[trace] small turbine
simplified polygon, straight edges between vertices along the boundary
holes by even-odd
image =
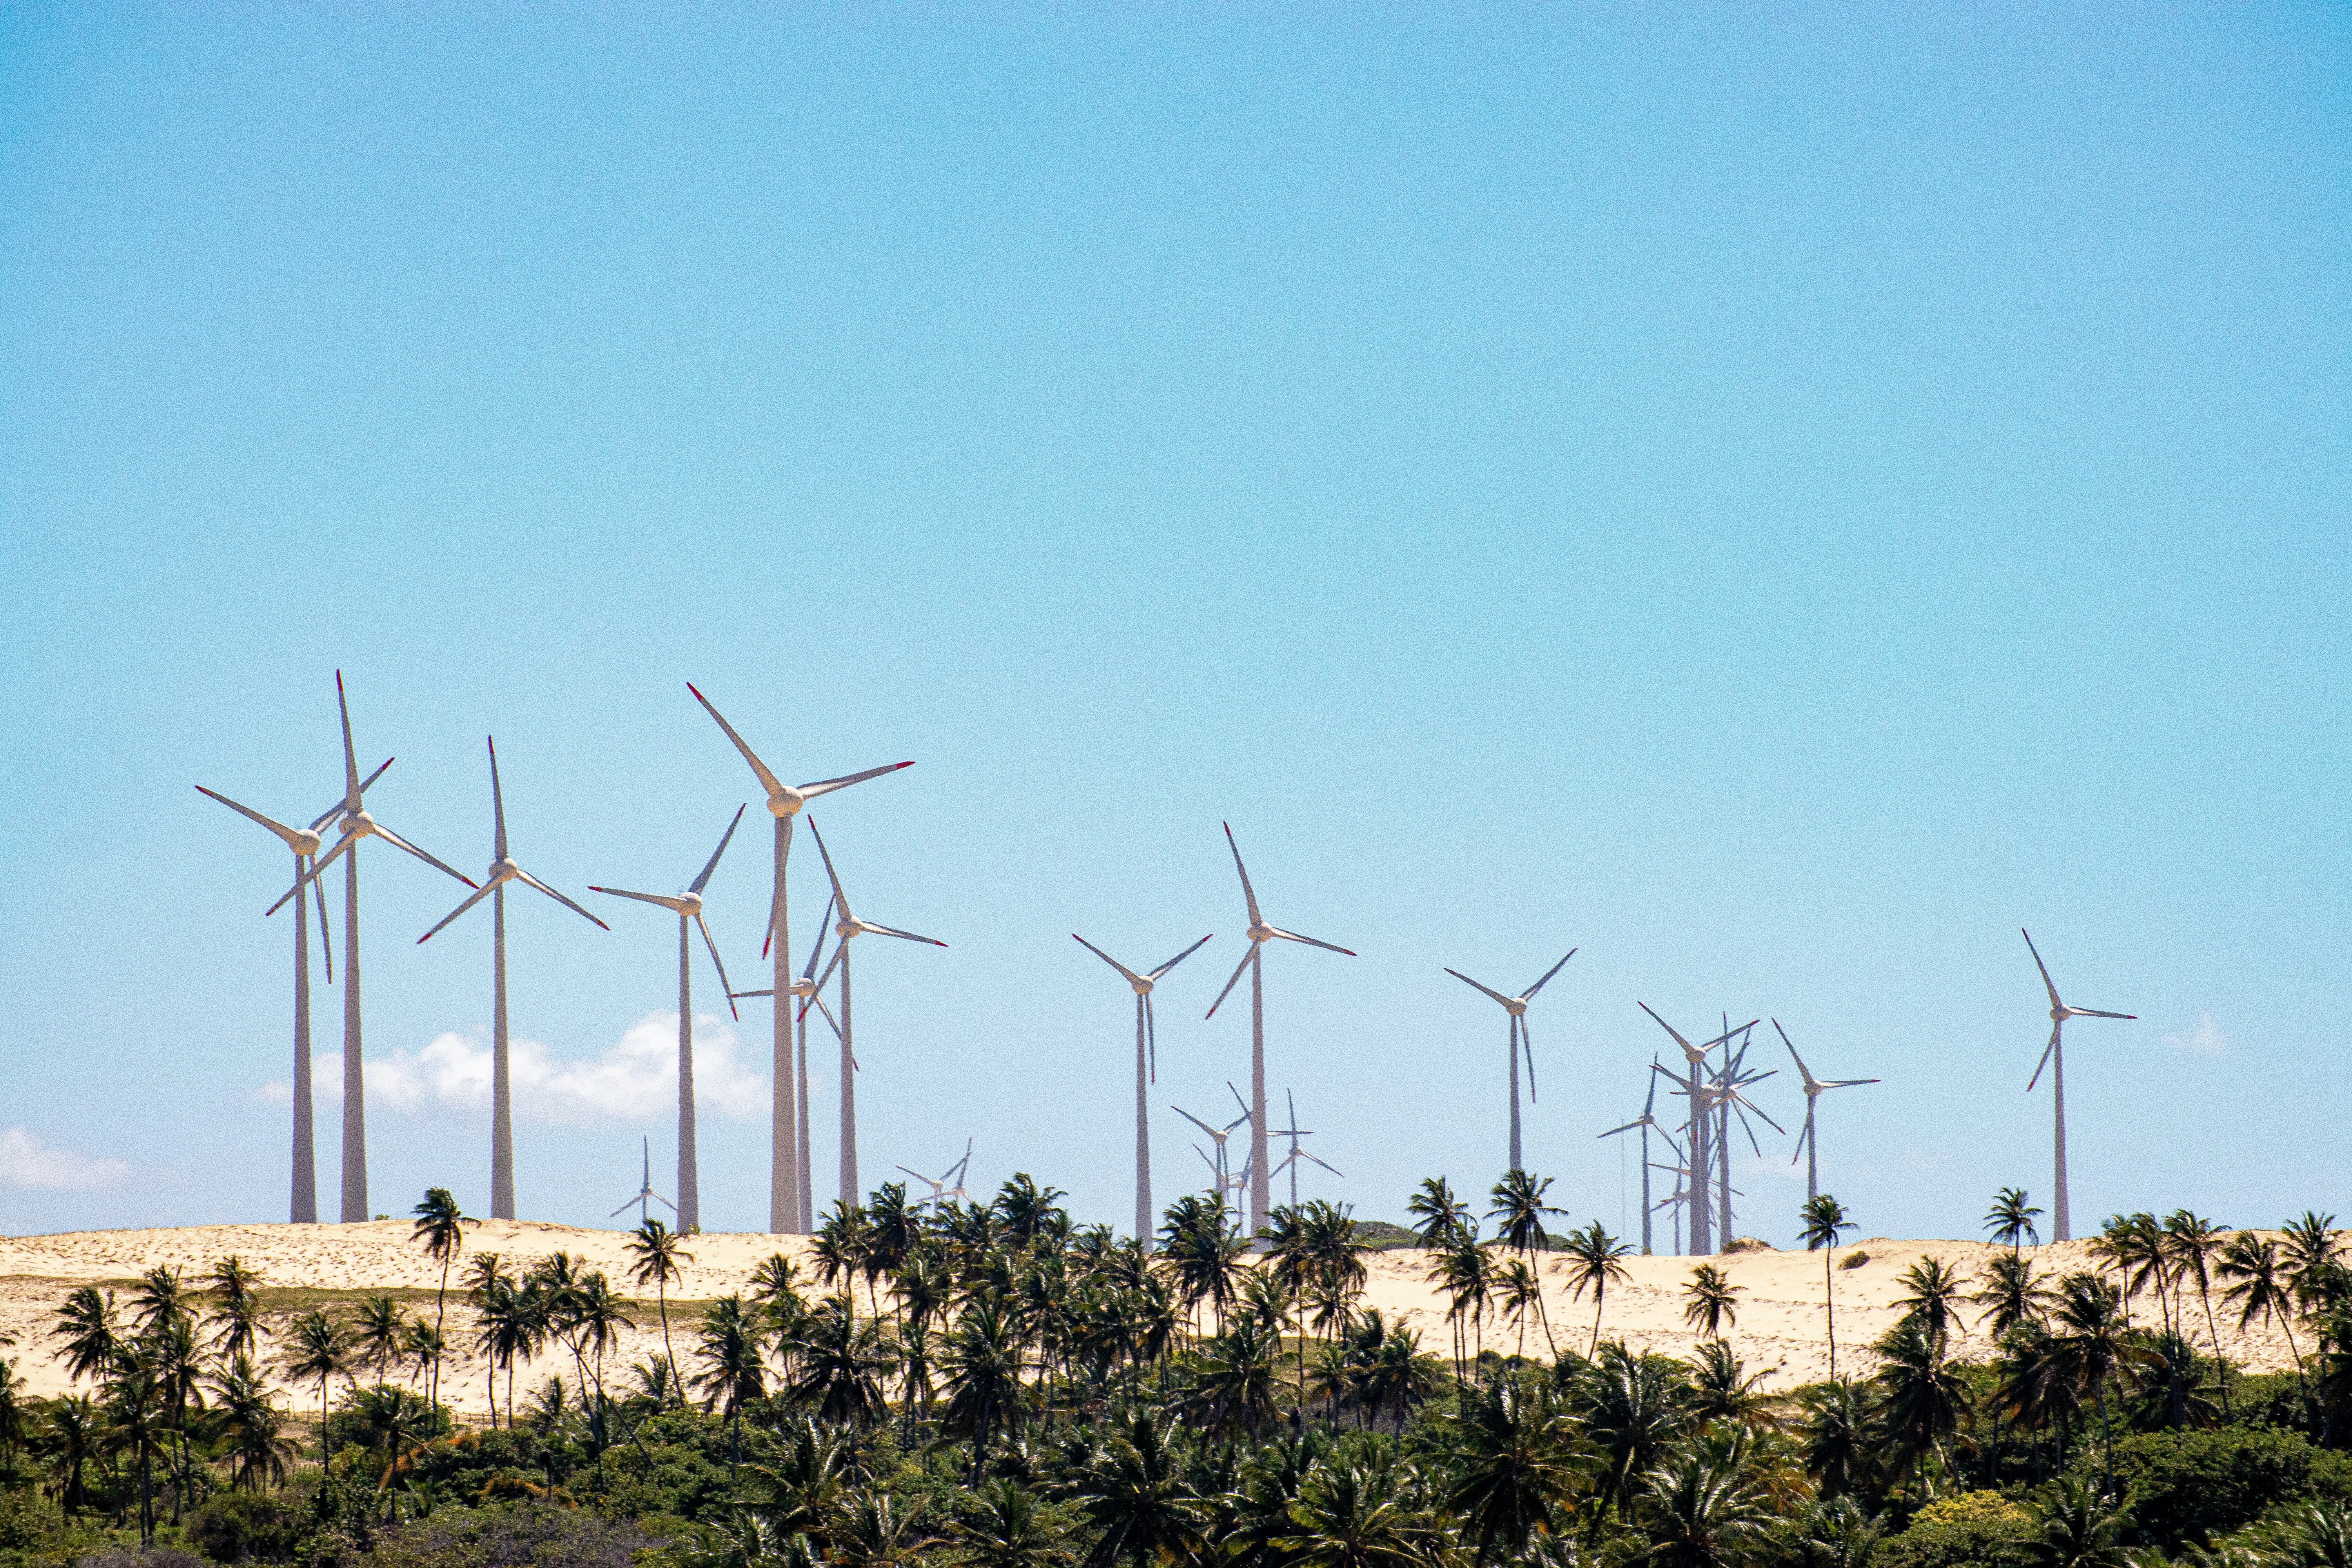
[[[2063,1026],[2071,1017],[2090,1017],[2131,1020],[2137,1016],[2070,1006],[2062,1001],[2048,971],[2027,932],[2021,929],[2045,984],[2053,1026],[2048,1042],[2027,1089],[2031,1094],[2045,1066],[2053,1070],[2054,1154],[2055,1195],[2053,1209],[2053,1241],[2071,1239],[2067,1173],[2067,1154],[2063,1089]]]
[[[1536,1099],[1536,1081],[1530,1035],[1526,1016],[1529,1002],[1574,954],[1573,948],[1522,994],[1515,996],[1506,995],[1449,967],[1444,971],[1502,1005],[1509,1016],[1508,1062],[1509,1117],[1508,1157],[1510,1170],[1523,1170],[1518,1071],[1521,1054],[1526,1054],[1530,1103]]]
[[[1805,1119],[1791,1162],[1801,1156],[1807,1159],[1809,1202],[1818,1195],[1817,1165],[1816,1101],[1822,1093],[1833,1089],[1877,1083],[1882,1080],[1874,1078],[1851,1080],[1816,1080],[1775,1017],[1771,1021],[1800,1069],[1806,1097]]]
[[[1150,1079],[1156,1082],[1156,1031],[1151,997],[1158,982],[1212,937],[1205,936],[1155,969],[1140,973],[1129,969],[1074,932],[1072,937],[1119,973],[1129,984],[1136,999],[1136,1234],[1147,1252],[1151,1248],[1151,1207],[1147,1084],[1147,1055]]]

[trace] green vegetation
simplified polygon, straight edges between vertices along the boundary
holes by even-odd
[[[160,1268],[121,1291],[83,1286],[64,1297],[49,1333],[78,1386],[58,1400],[29,1399],[0,1361],[0,1565],[175,1568],[257,1561],[323,1568],[1470,1568],[1506,1563],[1553,1568],[1957,1568],[1962,1564],[2344,1566],[2352,1525],[2352,1287],[2328,1216],[2305,1215],[2276,1237],[2227,1232],[2192,1215],[2116,1216],[2102,1232],[2096,1270],[2045,1279],[2034,1263],[2027,1194],[2002,1193],[1989,1224],[2008,1249],[1974,1279],[1924,1258],[1902,1275],[1904,1318],[1825,1384],[1771,1393],[1739,1357],[1738,1293],[1717,1265],[1695,1261],[1681,1300],[1703,1343],[1691,1362],[1636,1352],[1608,1337],[1605,1300],[1627,1248],[1596,1223],[1549,1237],[1545,1183],[1514,1172],[1493,1191],[1496,1239],[1442,1179],[1423,1184],[1412,1239],[1448,1303],[1444,1355],[1364,1305],[1366,1228],[1328,1203],[1276,1210],[1255,1259],[1215,1201],[1188,1195],[1169,1209],[1154,1250],[1069,1220],[1055,1190],[1017,1175],[989,1203],[920,1212],[896,1184],[825,1216],[806,1276],[780,1254],[717,1301],[683,1303],[667,1293],[690,1253],[656,1224],[631,1242],[633,1300],[562,1252],[521,1263],[466,1250],[466,1217],[437,1190],[417,1208],[417,1237],[445,1281],[429,1292],[288,1304],[233,1257],[194,1281]],[[2217,1355],[2221,1319],[2275,1324],[2302,1352],[2291,1372],[2247,1377]],[[462,1429],[434,1394],[448,1345],[472,1345],[488,1360],[488,1423]],[[1533,1287],[1535,1253],[1557,1247],[1594,1318],[1557,1335]],[[615,1332],[642,1310],[662,1352],[620,1366]],[[1801,1217],[1825,1252],[1851,1222],[1824,1196]],[[269,1363],[303,1392],[294,1412],[273,1404],[257,1367]],[[1822,1333],[1831,1331],[1836,1281],[1824,1257]]]

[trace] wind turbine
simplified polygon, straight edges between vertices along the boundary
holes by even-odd
[[[588,910],[525,871],[510,858],[493,737],[488,743],[495,823],[494,855],[481,887],[416,941],[420,945],[488,896],[492,900],[494,935],[494,1021],[492,1165],[492,1219],[517,1218],[515,1205],[507,986],[505,885],[518,881],[541,891],[604,931],[611,929]]]
[[[649,1139],[644,1142],[644,1173],[639,1192],[627,1200],[607,1217],[616,1217],[634,1204],[640,1208],[640,1229],[648,1216],[647,1201],[661,1203],[671,1209],[675,1216],[679,1215],[677,1207],[653,1189],[650,1184]]]
[[[839,969],[842,1008],[838,1026],[841,1047],[840,1139],[839,1169],[841,1202],[853,1205],[858,1202],[857,1156],[856,1115],[850,943],[855,937],[869,932],[944,948],[949,944],[938,940],[859,920],[854,915],[821,836],[811,818],[810,826],[832,885],[834,908],[839,912],[834,929],[837,941],[833,959],[814,984],[819,991],[836,965]]]
[[[1785,1130],[1740,1092],[1744,1088],[1775,1075],[1775,1071],[1742,1070],[1748,1045],[1744,1036],[1754,1027],[1755,1019],[1737,1031],[1727,1029],[1727,1039],[1735,1033],[1744,1037],[1737,1053],[1727,1051],[1727,1058],[1710,1090],[1710,1101],[1719,1118],[1717,1131],[1717,1165],[1721,1246],[1727,1248],[1737,1237],[1731,1200],[1735,1191],[1730,1183],[1730,1129],[1733,1117],[1737,1114],[1742,1131],[1749,1137],[1752,1149],[1760,1159],[1760,1147],[1748,1117],[1751,1111],[1785,1136]]]
[[[1597,1136],[1603,1139],[1638,1129],[1641,1132],[1641,1156],[1643,1189],[1643,1251],[1644,1256],[1651,1256],[1653,1247],[1651,1207],[1649,1135],[1653,1130],[1664,1131],[1658,1126],[1654,1117],[1656,1074],[1654,1070],[1650,1076],[1643,1111],[1638,1118]],[[1654,1070],[1658,1065],[1654,1055],[1652,1066]]]
[[[1805,1119],[1791,1163],[1800,1156],[1807,1158],[1809,1203],[1818,1194],[1817,1164],[1816,1103],[1822,1093],[1838,1088],[1858,1086],[1880,1082],[1876,1078],[1850,1080],[1817,1080],[1774,1017],[1772,1023],[1800,1069],[1806,1097]]]
[[[839,1040],[842,1027],[818,994],[815,973],[832,918],[833,904],[829,899],[804,970],[791,983],[787,994],[803,1001],[793,1018],[796,1036],[795,1065],[797,1117],[795,1166],[798,1181],[799,1228],[803,1234],[814,1229],[813,1193],[807,1037],[808,1001],[813,999]],[[775,996],[773,987],[730,994],[730,999]]]
[[[365,1222],[372,1216],[368,1203],[358,921],[357,847],[367,837],[378,837],[472,888],[476,883],[377,822],[362,806],[363,785],[357,770],[343,680],[340,669],[336,675],[346,779],[345,796],[337,824],[338,840],[325,855],[313,858],[310,867],[278,904],[299,895],[304,882],[317,879],[335,859],[344,858],[345,973],[343,1000],[344,1024],[341,1220],[345,1223]]]
[[[2071,1239],[2069,1215],[2063,1088],[2063,1026],[2067,1018],[2092,1017],[2131,1020],[2137,1016],[2070,1006],[2063,1002],[2028,933],[2021,929],[2048,992],[2053,1027],[2048,1043],[2027,1089],[2032,1093],[2045,1065],[2053,1070],[2055,1198],[2053,1206],[2053,1241]]]
[[[773,887],[768,927],[772,961],[773,1031],[770,1231],[779,1233],[806,1232],[814,1198],[804,1197],[802,1176],[805,1157],[796,1118],[792,1041],[790,952],[787,891],[787,863],[794,816],[814,797],[914,765],[910,760],[793,787],[783,784],[691,682],[688,689],[719,725],[757,776],[774,820]]]
[[[1288,1152],[1269,1174],[1276,1174],[1286,1168],[1290,1171],[1290,1205],[1295,1210],[1298,1205],[1297,1166],[1300,1161],[1308,1161],[1344,1179],[1344,1173],[1303,1148],[1298,1141],[1303,1137],[1313,1135],[1313,1130],[1298,1129],[1296,1125],[1295,1094],[1286,1089],[1286,1101],[1291,1125],[1284,1129],[1273,1130],[1270,1135],[1286,1137],[1288,1141]]]
[[[1151,1080],[1156,1082],[1156,1030],[1151,998],[1156,983],[1212,938],[1205,936],[1161,965],[1142,974],[1131,970],[1074,932],[1072,937],[1124,977],[1136,995],[1136,1234],[1147,1253],[1151,1247],[1151,1207],[1147,1084],[1147,1052]]]
[[[1226,1201],[1225,1194],[1232,1189],[1229,1171],[1228,1139],[1233,1130],[1252,1120],[1250,1109],[1244,1104],[1242,1108],[1242,1114],[1222,1128],[1213,1127],[1179,1107],[1171,1107],[1209,1136],[1214,1144],[1216,1154],[1212,1163],[1221,1205]],[[1237,1195],[1234,1205],[1238,1212],[1240,1205]],[[1238,1093],[1235,1089],[1235,1099],[1239,1102]]]
[[[1574,954],[1573,948],[1527,991],[1516,996],[1507,996],[1449,967],[1444,971],[1504,1006],[1509,1017],[1509,1169],[1522,1171],[1518,1064],[1523,1050],[1527,1058],[1529,1102],[1536,1099],[1535,1071],[1532,1056],[1531,1038],[1525,1017],[1529,1002]]]
[[[1694,1046],[1643,1003],[1637,1003],[1681,1047],[1689,1076],[1680,1078],[1654,1064],[1654,1071],[1661,1072],[1682,1087],[1691,1105],[1689,1163],[1693,1174],[1689,1183],[1701,1195],[1690,1205],[1690,1251],[1696,1256],[1713,1252],[1707,1204],[1703,1194],[1710,1164],[1710,1131],[1706,1114],[1710,1108],[1706,1079],[1707,1052],[1738,1032],[1730,1030],[1702,1046]]]
[[[318,1221],[311,1076],[308,957],[307,901],[297,900],[295,924],[296,951],[292,1141],[289,1222],[312,1225]],[[289,827],[213,790],[196,784],[198,791],[272,832],[294,853],[297,887],[306,879],[309,865],[323,845],[318,828],[336,815],[341,806],[331,807],[304,828]],[[320,916],[320,941],[326,981],[333,983],[329,921],[322,886],[313,886]],[[362,792],[392,764],[389,758],[361,785]]]
[[[1269,925],[1263,919],[1229,824],[1223,827],[1243,885],[1250,924],[1245,931],[1251,946],[1205,1016],[1212,1018],[1246,968],[1252,976],[1253,1092],[1247,1106],[1252,1120],[1250,1209],[1249,1224],[1252,1236],[1263,1227],[1269,1205],[1269,1162],[1266,1142],[1265,1084],[1263,1005],[1262,952],[1265,942],[1278,938],[1355,957],[1351,950]]]
[[[961,1178],[971,1154],[971,1141],[968,1139],[967,1148],[961,1159],[945,1171],[940,1178],[932,1178],[902,1164],[896,1167],[930,1187],[932,1192],[927,1197],[917,1201],[917,1209],[927,1202],[936,1209],[943,1207],[950,1199],[963,1196]]]
[[[716,849],[685,894],[667,897],[592,885],[590,891],[642,901],[669,910],[678,916],[678,1173],[679,1199],[676,1209],[680,1231],[691,1234],[699,1229],[698,1165],[693,1066],[689,925],[699,931],[719,978],[722,991],[728,991],[730,1015],[740,1018],[719,955],[704,919],[702,895],[747,806],[740,806]]]

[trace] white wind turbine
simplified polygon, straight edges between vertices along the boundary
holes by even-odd
[[[1314,1135],[1313,1130],[1297,1129],[1294,1093],[1286,1089],[1286,1102],[1291,1126],[1272,1131],[1271,1136],[1286,1137],[1288,1142],[1287,1152],[1268,1174],[1278,1174],[1286,1168],[1290,1173],[1289,1205],[1295,1211],[1298,1205],[1297,1167],[1302,1161],[1310,1162],[1344,1179],[1344,1173],[1307,1150],[1299,1142],[1300,1138]]]
[[[308,901],[297,900],[295,924],[296,952],[292,1141],[289,1222],[310,1225],[318,1221],[311,1075],[308,954]],[[294,853],[297,887],[307,879],[308,868],[323,845],[319,830],[341,807],[331,807],[303,828],[289,827],[213,790],[196,784],[198,791],[272,832]],[[333,983],[330,926],[322,886],[313,886],[320,919],[320,942],[326,981]],[[389,759],[361,784],[362,793],[392,764]]]
[[[494,738],[488,742],[494,807],[494,858],[486,873],[487,882],[416,941],[421,944],[488,897],[492,900],[494,963],[492,1185],[492,1219],[516,1219],[508,1016],[505,885],[518,881],[533,888],[605,931],[611,928],[581,906],[522,869],[509,858]]]
[[[1156,1082],[1156,1030],[1151,998],[1156,983],[1212,938],[1207,935],[1153,970],[1141,973],[1132,971],[1074,932],[1072,937],[1118,973],[1129,984],[1136,998],[1136,1236],[1148,1252],[1151,1248],[1152,1237],[1147,1084],[1147,1056],[1150,1079]]]
[[[2048,994],[2053,1028],[2043,1054],[2028,1086],[2029,1094],[2037,1084],[2044,1066],[2053,1070],[2054,1151],[2055,1197],[2053,1206],[2053,1241],[2071,1239],[2067,1173],[2067,1158],[2063,1089],[2063,1029],[2065,1021],[2075,1016],[2130,1020],[2137,1016],[2070,1006],[2063,1002],[2028,933],[2021,929],[2042,978]]]
[[[1210,1161],[1221,1205],[1227,1202],[1227,1194],[1234,1190],[1229,1163],[1228,1140],[1233,1130],[1253,1120],[1249,1106],[1242,1104],[1242,1114],[1222,1128],[1213,1127],[1179,1107],[1171,1107],[1209,1136],[1215,1148],[1215,1156]],[[1237,1213],[1241,1205],[1237,1195],[1232,1200]],[[1240,1104],[1238,1093],[1229,1083],[1228,1087]]]
[[[796,1151],[799,1231],[806,1234],[814,1229],[807,1014],[812,998],[839,1040],[842,1027],[819,994],[815,974],[832,918],[833,906],[829,898],[803,971],[789,984],[788,994],[802,1001],[795,1014]],[[730,1000],[775,996],[777,992],[772,987],[730,994]]]
[[[768,928],[773,960],[773,1096],[772,1117],[770,1230],[780,1234],[811,1229],[804,1217],[813,1211],[813,1197],[804,1197],[801,1175],[805,1157],[797,1125],[792,1042],[790,952],[786,869],[793,820],[809,799],[913,765],[910,760],[793,787],[783,784],[701,693],[689,683],[689,689],[752,769],[767,796],[767,806],[775,820],[772,896]]]
[[[1253,1091],[1247,1105],[1252,1125],[1249,1229],[1252,1236],[1263,1227],[1270,1200],[1270,1163],[1267,1151],[1262,959],[1263,944],[1274,939],[1286,940],[1354,957],[1352,950],[1269,925],[1264,921],[1229,825],[1223,824],[1244,893],[1250,924],[1245,932],[1251,946],[1204,1017],[1212,1018],[1246,969],[1252,976]]]
[[[1602,1140],[1638,1129],[1641,1133],[1641,1156],[1643,1192],[1643,1254],[1649,1257],[1653,1250],[1649,1136],[1653,1129],[1666,1136],[1654,1117],[1657,1062],[1654,1055],[1643,1112],[1634,1120],[1599,1135]]]
[[[1528,1097],[1531,1102],[1536,1097],[1535,1074],[1530,1037],[1525,1016],[1531,1000],[1573,955],[1575,949],[1571,949],[1527,991],[1516,996],[1507,996],[1449,967],[1444,971],[1502,1005],[1509,1016],[1508,1058],[1509,1063],[1509,1169],[1523,1171],[1518,1066],[1522,1051],[1526,1055],[1528,1078]]]
[[[841,1202],[853,1205],[858,1202],[857,1154],[856,1112],[850,942],[856,936],[869,932],[944,948],[945,942],[860,920],[854,915],[821,836],[811,818],[810,826],[832,885],[834,908],[839,912],[833,930],[838,940],[832,961],[814,984],[819,991],[836,965],[840,973],[840,993],[843,1004],[838,1026],[841,1043],[840,1142],[839,1170]]]
[[[1636,1003],[1675,1040],[1684,1054],[1687,1075],[1680,1078],[1654,1063],[1653,1070],[1683,1086],[1691,1108],[1690,1131],[1687,1155],[1690,1170],[1696,1173],[1687,1184],[1697,1190],[1699,1197],[1690,1205],[1690,1251],[1704,1256],[1713,1251],[1708,1202],[1705,1198],[1706,1177],[1711,1166],[1709,1117],[1712,1109],[1707,1084],[1707,1052],[1740,1031],[1730,1029],[1702,1046],[1694,1046],[1643,1003]]]
[[[1874,1078],[1849,1080],[1816,1080],[1780,1025],[1774,1017],[1772,1023],[1800,1069],[1806,1100],[1805,1120],[1791,1163],[1801,1156],[1807,1159],[1809,1203],[1818,1195],[1817,1165],[1816,1103],[1821,1094],[1833,1089],[1877,1083],[1882,1080]]]
[[[650,1183],[649,1139],[644,1141],[644,1165],[640,1189],[607,1217],[616,1217],[633,1205],[639,1207],[641,1229],[648,1216],[648,1202],[656,1202],[671,1208],[675,1217],[680,1214],[677,1206],[652,1188]]]
[[[345,973],[343,1000],[344,1026],[341,1218],[345,1224],[369,1221],[358,923],[357,847],[365,838],[378,837],[472,888],[476,883],[377,822],[362,806],[363,784],[358,773],[342,677],[339,669],[336,676],[346,780],[345,798],[336,826],[339,837],[332,848],[318,858],[278,904],[299,895],[304,882],[316,879],[336,859],[344,858]]]
[[[928,1196],[918,1200],[917,1209],[929,1203],[934,1209],[942,1208],[950,1202],[965,1196],[961,1180],[971,1155],[972,1140],[968,1139],[966,1151],[958,1162],[947,1169],[940,1178],[932,1178],[902,1164],[895,1167],[928,1185],[931,1190]]]
[[[680,1231],[691,1234],[699,1229],[698,1161],[693,1066],[689,925],[699,931],[719,976],[722,991],[729,991],[722,962],[703,916],[702,895],[747,806],[740,806],[715,851],[685,893],[669,897],[592,885],[590,891],[650,903],[669,910],[678,916],[678,1202],[675,1208]],[[740,1017],[729,990],[730,1015]]]

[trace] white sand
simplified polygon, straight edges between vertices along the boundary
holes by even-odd
[[[344,1292],[435,1289],[439,1275],[411,1239],[407,1220],[331,1226],[259,1225],[94,1232],[0,1239],[0,1334],[17,1338],[8,1355],[35,1394],[57,1394],[69,1386],[47,1337],[54,1310],[74,1287],[99,1282],[120,1292],[154,1266],[181,1268],[191,1282],[230,1252],[261,1272],[264,1285]],[[1825,1373],[1822,1255],[1766,1250],[1715,1259],[1743,1291],[1730,1341],[1752,1372],[1778,1368],[1765,1386],[1785,1388]],[[1895,1321],[1900,1272],[1922,1256],[1944,1259],[1971,1281],[1996,1247],[1979,1242],[1869,1238],[1838,1249],[1838,1263],[1864,1253],[1868,1262],[1834,1271],[1841,1370],[1868,1370],[1865,1346]],[[1629,1280],[1607,1294],[1601,1335],[1673,1355],[1689,1355],[1696,1339],[1683,1322],[1680,1290],[1698,1258],[1628,1258]],[[626,1233],[524,1222],[486,1222],[468,1233],[468,1252],[497,1251],[515,1268],[562,1248],[627,1291]],[[1444,1357],[1452,1343],[1444,1298],[1425,1281],[1427,1255],[1402,1249],[1374,1256],[1364,1303],[1422,1335],[1423,1349]],[[758,1233],[696,1236],[688,1245],[694,1257],[672,1299],[697,1304],[743,1288],[760,1261],[782,1250],[808,1269],[805,1241]],[[467,1351],[471,1321],[453,1270],[443,1394],[457,1409],[478,1413],[487,1407],[486,1363]],[[1553,1254],[1540,1263],[1554,1337],[1562,1348],[1584,1349],[1592,1332],[1592,1301],[1570,1299],[1565,1262]],[[2252,1370],[2280,1370],[2289,1365],[2286,1340],[2274,1325],[2237,1336],[2216,1294],[2215,1312],[2229,1355]],[[651,1295],[607,1364],[608,1379],[661,1347]],[[2047,1275],[2095,1267],[2086,1242],[2028,1248]],[[560,1350],[517,1372],[517,1387],[570,1367]],[[1489,1349],[1515,1349],[1517,1329],[1490,1318],[1483,1337]],[[683,1358],[698,1304],[671,1314]],[[2135,1321],[2154,1321],[2157,1303],[2146,1294],[2132,1302]],[[2191,1337],[2205,1344],[2204,1312],[2191,1301]],[[1986,1342],[1972,1333],[1957,1347],[1960,1355],[1983,1354]],[[1544,1354],[1542,1329],[1529,1322],[1528,1352]],[[296,1409],[315,1400],[316,1390],[287,1390]]]

